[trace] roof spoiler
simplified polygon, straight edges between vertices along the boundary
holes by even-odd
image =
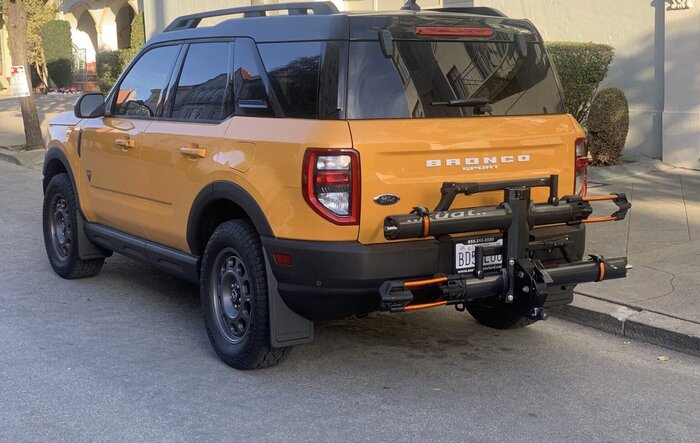
[[[445,7],[441,8],[433,8],[429,9],[429,11],[441,12],[454,13],[459,13],[477,15],[491,16],[500,17],[506,17],[506,15],[497,9],[489,7]]]
[[[165,28],[163,32],[196,28],[204,18],[208,18],[239,14],[243,14],[244,18],[262,17],[266,16],[268,11],[287,11],[289,15],[307,15],[310,10],[315,15],[330,15],[339,13],[339,11],[333,3],[329,1],[322,2],[309,2],[289,3],[269,4],[245,7],[223,9],[192,14],[178,17]]]

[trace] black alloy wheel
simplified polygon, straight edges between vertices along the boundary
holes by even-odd
[[[251,315],[253,307],[252,286],[249,273],[244,263],[236,251],[231,248],[226,248],[219,253],[212,271],[217,275],[212,275],[210,293],[212,298],[211,302],[216,314],[215,319],[220,332],[230,343],[238,343],[246,333],[251,320]]]

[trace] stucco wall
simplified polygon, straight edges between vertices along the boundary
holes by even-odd
[[[146,37],[149,38],[154,34],[162,31],[175,18],[179,16],[200,12],[204,10],[212,10],[248,6],[251,4],[251,0],[217,0],[195,1],[179,1],[157,0],[143,0],[143,5],[145,24]]]
[[[663,115],[663,158],[665,162],[684,167],[700,169],[700,6],[696,5],[693,9],[672,11],[666,13],[665,36],[665,107]]]
[[[615,47],[616,56],[604,85],[619,87],[625,91],[630,104],[630,130],[625,151],[627,157],[642,155],[660,158],[662,153],[661,116],[663,109],[663,74],[657,76],[656,51],[655,33],[656,15],[655,2],[638,0],[520,0],[474,0],[474,5],[495,7],[511,17],[530,19],[538,28],[546,41],[574,41],[604,43]]]

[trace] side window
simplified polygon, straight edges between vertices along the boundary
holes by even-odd
[[[113,114],[128,116],[155,117],[159,101],[173,65],[180,49],[180,45],[159,47],[150,50],[140,57],[124,78],[116,92]]]
[[[275,113],[271,106],[261,74],[259,55],[256,47],[254,43],[251,39],[243,38],[236,39],[234,57],[234,91],[235,115],[248,116],[255,116],[274,117]]]
[[[217,42],[215,43],[199,43],[190,45],[179,78],[175,94],[172,112],[172,118],[178,119],[215,121],[225,119],[230,113],[227,97],[229,81],[229,52],[230,42]]]
[[[273,90],[284,112],[285,117],[306,118],[318,118],[318,104],[319,74],[321,62],[321,42],[304,42],[300,43],[271,43],[258,45]]]

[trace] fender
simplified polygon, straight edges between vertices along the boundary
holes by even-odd
[[[42,190],[45,191],[50,180],[55,174],[53,168],[57,161],[61,164],[67,173],[72,184],[78,212],[78,253],[80,258],[84,260],[107,257],[111,256],[113,252],[100,247],[89,240],[85,233],[84,228],[86,221],[80,202],[80,197],[71,166],[69,161],[63,150],[59,147],[54,145],[48,148],[44,161],[42,170],[43,174],[43,186]]]
[[[60,147],[54,145],[49,147],[45,156],[42,170],[43,176],[43,187],[44,191],[50,180],[46,175],[51,173],[48,166],[55,161],[59,161],[67,172],[69,176],[74,189],[77,189],[76,184],[70,163],[66,155]],[[75,199],[78,199],[77,194]]]
[[[73,188],[79,214],[84,219],[86,219],[83,212],[77,185],[70,163],[66,154],[60,147],[54,145],[49,147],[45,156],[42,170],[43,176],[43,186],[42,190],[45,191],[49,183],[50,179],[55,174],[48,167],[57,161],[61,163],[68,174]]]
[[[249,217],[260,235],[271,237],[275,237],[272,229],[263,211],[253,197],[239,185],[228,181],[216,181],[203,188],[195,199],[192,205],[188,219],[187,230],[187,239],[188,245],[193,254],[201,255],[203,251],[199,250],[197,234],[199,231],[201,220],[201,216],[205,208],[211,203],[218,200],[227,200],[239,206]]]

